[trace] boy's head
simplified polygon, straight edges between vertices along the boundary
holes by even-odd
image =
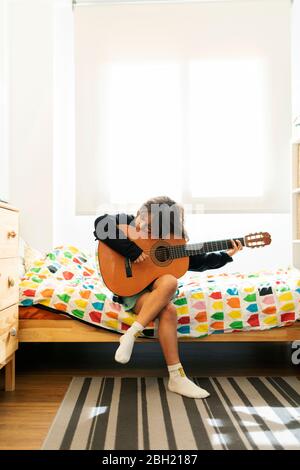
[[[175,238],[188,238],[184,226],[184,208],[167,196],[159,196],[148,200],[141,206],[137,213],[136,220],[136,226],[144,232],[148,233],[151,238],[169,238],[170,235],[174,235]]]

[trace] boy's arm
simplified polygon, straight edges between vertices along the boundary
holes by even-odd
[[[228,263],[233,261],[233,259],[228,253],[224,251],[219,252],[205,253],[204,254],[192,255],[189,258],[189,266],[188,271],[195,271],[199,272],[211,269],[216,269],[221,267]]]
[[[119,223],[122,224],[130,224],[134,218],[134,216],[124,214],[120,214],[114,215],[105,214],[97,218],[94,223],[94,232],[95,240],[100,240],[108,246],[119,253],[125,257],[129,258],[131,261],[135,261],[140,255],[144,251],[133,242],[127,238],[124,238],[124,234],[118,227]]]

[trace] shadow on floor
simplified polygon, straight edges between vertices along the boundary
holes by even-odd
[[[72,370],[115,370],[134,373],[134,371],[144,372],[151,375],[152,370],[156,376],[159,369],[161,375],[167,375],[166,364],[159,343],[135,343],[133,352],[130,362],[124,365],[117,363],[114,359],[114,354],[119,344],[113,343],[21,343],[16,354],[16,367],[17,373],[32,372]],[[179,348],[181,362],[188,374],[209,375],[243,375],[247,374],[260,375],[299,375],[299,366],[293,365],[291,361],[292,348],[290,344],[266,343],[180,343]]]

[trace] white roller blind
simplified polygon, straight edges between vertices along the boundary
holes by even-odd
[[[290,75],[289,24],[290,0],[254,0],[211,3],[122,4],[75,7],[76,124],[76,213],[98,213],[105,206],[118,209],[138,206],[147,198],[163,194],[194,207],[203,207],[205,211],[234,211],[283,212],[288,210],[288,192],[290,120]]]

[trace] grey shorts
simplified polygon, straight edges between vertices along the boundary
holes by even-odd
[[[145,293],[146,292],[151,292],[152,290],[152,286],[154,282],[154,281],[150,284],[144,289],[135,295],[122,297],[122,304],[125,311],[128,311],[133,309],[139,297]],[[171,300],[174,300],[178,294],[178,289],[177,289],[173,296]]]
[[[151,283],[151,284],[138,293],[131,296],[123,296],[122,299],[122,304],[125,311],[132,310],[134,307],[139,297],[142,295],[146,292],[151,292],[152,289],[151,288],[153,283]]]

